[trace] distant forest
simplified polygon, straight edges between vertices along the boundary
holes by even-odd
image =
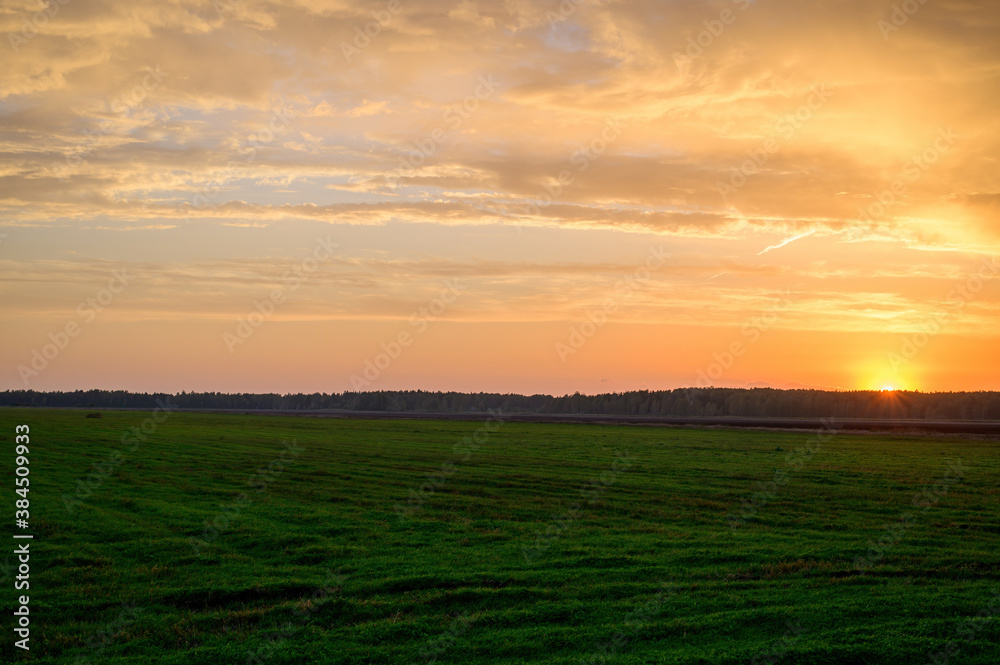
[[[175,394],[96,390],[65,392],[41,392],[30,390],[10,390],[0,393],[0,406],[15,406],[117,408],[156,408],[158,399],[180,409],[311,410],[372,411],[429,413],[473,413],[499,410],[504,413],[539,414],[581,414],[638,416],[895,418],[950,420],[1000,420],[1000,392],[971,392],[943,393],[856,391],[784,390],[765,388],[740,389],[726,388],[690,388],[661,391],[638,391],[592,395],[573,394],[564,396],[414,391],[386,391],[300,394],[269,394],[197,392]]]

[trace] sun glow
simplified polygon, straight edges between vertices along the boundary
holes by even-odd
[[[871,372],[867,380],[859,383],[859,386],[865,386],[859,389],[888,393],[908,390],[912,390],[912,384],[906,377],[902,377],[897,374],[888,372]]]
[[[920,383],[920,378],[913,367],[888,367],[882,358],[874,357],[868,357],[858,365],[859,380],[857,383],[858,389],[886,393],[896,393],[915,390]]]

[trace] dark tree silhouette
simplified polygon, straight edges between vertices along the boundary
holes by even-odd
[[[643,416],[695,416],[883,418],[949,420],[1000,420],[1000,393],[983,391],[942,393],[859,391],[782,390],[766,388],[741,389],[729,388],[689,388],[661,391],[639,391],[585,395],[578,393],[563,396],[415,391],[384,391],[305,394],[186,392],[176,394],[97,390],[62,392],[41,392],[30,390],[10,390],[0,393],[0,405],[107,408],[156,408],[158,399],[184,409],[321,410],[441,413],[476,413],[499,409],[505,413],[580,414]]]

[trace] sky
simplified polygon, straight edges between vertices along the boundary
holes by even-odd
[[[938,390],[1000,390],[1000,113],[1000,4],[990,0],[839,1],[409,0],[5,1],[0,17],[0,287],[4,304],[0,343],[0,389],[273,392],[415,389],[565,394],[702,386]]]

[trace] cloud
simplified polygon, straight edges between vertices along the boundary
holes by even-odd
[[[766,253],[772,250],[781,248],[797,240],[813,235],[816,231],[811,229],[810,231],[787,238],[776,244],[766,247],[757,253],[758,256]]]

